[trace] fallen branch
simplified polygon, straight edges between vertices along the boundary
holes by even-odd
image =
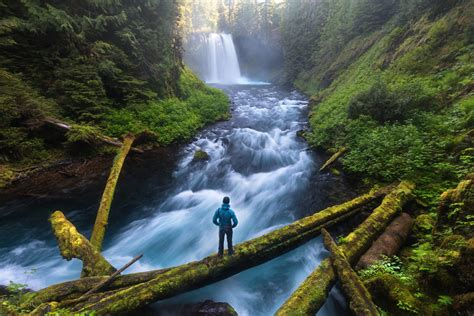
[[[385,197],[380,206],[376,208],[370,216],[350,234],[344,238],[344,242],[340,246],[341,251],[343,252],[349,262],[352,264],[369,248],[373,240],[379,236],[396,215],[400,213],[403,206],[406,202],[412,198],[412,192],[414,185],[407,182],[402,182],[399,186]],[[307,278],[279,309],[275,315],[315,315],[324,303],[331,288],[335,282],[335,274],[329,259],[325,259],[321,263]]]
[[[56,211],[51,215],[50,220],[54,234],[56,237],[62,257],[67,260],[71,260],[73,258],[77,258],[83,262],[83,268],[81,276],[91,276],[110,275],[116,271],[114,267],[99,253],[83,235],[79,233],[73,224],[69,221],[67,219],[62,212]]]
[[[373,302],[370,294],[342,252],[338,247],[328,232],[324,229],[322,229],[322,233],[325,247],[331,254],[331,263],[342,285],[343,290],[349,300],[349,306],[354,315],[359,316],[379,316],[377,308]]]
[[[109,284],[121,273],[137,261],[143,257],[143,254],[140,255],[135,257],[129,262],[121,268],[113,273],[107,280],[105,280],[93,288],[83,295],[80,299],[92,294]]]
[[[319,170],[319,172],[323,172],[324,171],[334,163],[338,158],[344,154],[344,153],[348,150],[344,147],[339,150],[332,156],[327,160]]]

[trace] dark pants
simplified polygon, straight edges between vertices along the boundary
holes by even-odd
[[[228,226],[223,226],[225,227],[220,227],[219,232],[219,248],[218,253],[221,257],[222,256],[224,251],[224,238],[225,234],[227,236],[228,254],[231,255],[233,254],[233,248],[232,241],[233,231],[232,227]]]

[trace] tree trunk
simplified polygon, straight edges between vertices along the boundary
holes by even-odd
[[[124,139],[123,145],[114,160],[114,162],[108,179],[106,185],[97,214],[90,241],[93,246],[99,251],[101,250],[106,228],[108,221],[109,213],[115,191],[116,185],[123,165],[126,157],[131,147],[135,137],[131,135],[127,135]]]
[[[374,242],[370,248],[360,259],[356,266],[356,270],[364,269],[373,264],[384,256],[391,256],[396,255],[410,234],[414,221],[407,213],[403,213],[390,224],[382,235]]]
[[[349,306],[354,315],[359,316],[378,316],[379,314],[377,308],[373,302],[369,292],[367,290],[357,274],[353,269],[342,252],[338,247],[328,232],[324,229],[322,229],[322,233],[326,249],[331,252],[331,263],[342,285],[343,290],[349,300]]]
[[[413,184],[406,182],[402,182],[399,186],[385,197],[380,206],[376,208],[370,216],[342,241],[340,248],[350,263],[354,264],[359,257],[370,247],[371,243],[401,211],[403,206],[408,200],[412,198]],[[329,259],[324,259],[317,269],[310,274],[307,278],[280,308],[275,315],[315,315],[324,303],[331,288],[335,282],[335,274]]]
[[[81,276],[95,276],[110,275],[116,270],[91,244],[82,234],[80,234],[72,223],[68,221],[62,212],[56,211],[51,215],[50,220],[52,228],[57,240],[62,257],[67,260],[71,260],[73,258],[77,258],[83,262],[83,268]]]
[[[95,311],[100,314],[128,312],[149,303],[167,298],[217,282],[240,272],[268,261],[297,247],[318,235],[321,228],[338,222],[352,215],[368,204],[377,200],[387,194],[388,188],[373,190],[368,193],[343,204],[331,207],[262,236],[236,246],[234,256],[222,258],[213,255],[201,260],[165,270],[161,270],[120,276],[103,290],[110,292],[98,293],[80,304],[69,305],[65,301],[59,307],[67,307],[74,311],[86,310]],[[84,278],[86,279],[67,282],[49,287],[39,291],[28,301],[22,306],[33,308],[42,303],[54,301],[61,301],[76,298],[104,280],[104,278]]]

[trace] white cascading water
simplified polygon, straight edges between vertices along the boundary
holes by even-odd
[[[203,76],[205,81],[209,83],[226,84],[238,84],[242,82],[242,80],[238,58],[232,37],[230,34],[226,34],[210,33],[205,36],[205,56],[207,64],[206,72]]]

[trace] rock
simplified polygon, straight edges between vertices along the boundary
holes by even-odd
[[[199,303],[188,305],[182,311],[181,315],[186,316],[236,316],[238,315],[232,306],[227,303],[219,302],[215,302],[211,300],[206,300],[206,301]]]
[[[210,159],[208,153],[202,150],[197,150],[194,154],[193,162],[202,161],[206,161]]]

